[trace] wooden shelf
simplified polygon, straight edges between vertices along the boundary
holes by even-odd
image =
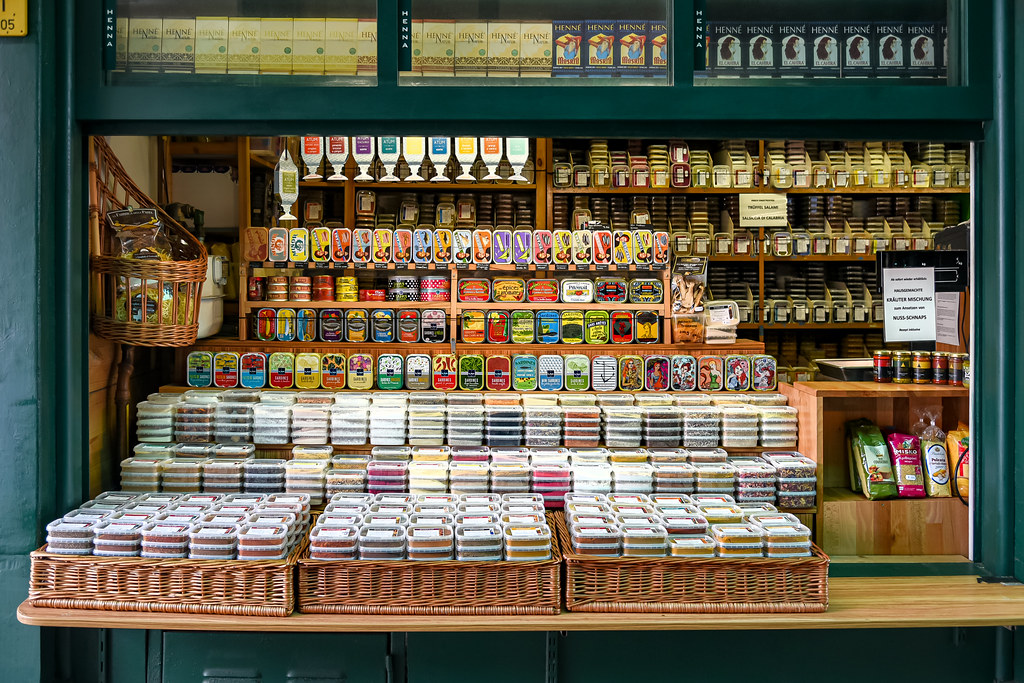
[[[765,192],[776,192],[790,194],[854,195],[921,194],[943,194],[970,195],[970,188],[905,188],[883,187],[864,187],[862,188],[810,188],[766,189]]]
[[[682,188],[637,188],[629,187],[607,188],[579,188],[575,187],[567,188],[552,187],[552,194],[592,194],[596,195],[613,194],[739,194],[773,193],[788,194],[855,195],[918,194],[947,194],[962,195],[971,193],[969,188],[885,188],[878,187],[858,188],[794,188],[782,189],[771,187],[737,188],[696,188],[692,187]]]
[[[270,170],[275,170],[278,159],[278,155],[268,152],[256,150],[249,150],[250,162]]]
[[[477,182],[478,183],[424,182],[356,182],[350,179],[348,183],[354,183],[356,191],[364,189],[383,191],[400,191],[404,192],[417,191],[438,192],[442,191],[459,192],[536,192],[537,188],[536,184],[501,184]],[[308,181],[300,180],[300,188],[333,189],[344,189],[347,181]]]
[[[778,256],[765,254],[760,258],[766,262],[777,263],[807,263],[828,262],[851,263],[875,263],[875,254],[859,255],[834,254],[824,255],[786,256]]]
[[[455,302],[455,310],[509,310],[513,309],[544,310],[605,310],[609,312],[616,310],[650,311],[665,312],[665,303],[653,304],[613,303],[553,303],[507,302],[489,303]]]
[[[797,382],[792,385],[794,390],[819,398],[903,398],[914,397],[937,398],[968,398],[969,388],[944,385],[893,384],[889,383],[824,381],[822,382]]]
[[[232,166],[237,165],[238,146],[235,140],[213,142],[187,142],[173,141],[168,143],[171,156],[176,159],[219,160],[230,161]]]
[[[341,615],[294,614],[288,617],[251,617],[43,608],[33,607],[25,600],[16,611],[20,623],[35,626],[123,629],[272,632],[417,632],[649,630],[730,630],[971,627],[1024,625],[1024,590],[1020,586],[979,582],[976,576],[945,576],[941,577],[910,577],[830,578],[830,608],[825,613],[809,614],[752,613],[740,614],[710,613],[696,614],[563,612],[557,615],[472,616]]]
[[[766,330],[777,330],[798,331],[802,330],[817,331],[833,331],[875,329],[883,329],[883,323],[806,323],[802,324],[798,323],[771,323],[767,324],[757,323],[740,323],[738,329],[757,329],[762,327]]]
[[[325,301],[279,302],[257,301],[249,301],[248,306],[249,311],[263,308],[322,309],[425,309],[435,308],[449,309],[452,302],[390,302],[368,301],[351,302]]]

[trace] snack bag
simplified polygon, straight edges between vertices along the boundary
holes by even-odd
[[[947,451],[955,472],[957,489],[961,498],[968,499],[970,487],[970,468],[969,433],[965,425],[960,424],[957,430],[953,430],[947,433],[946,439]]]
[[[913,435],[897,433],[888,434],[887,440],[894,464],[897,486],[900,497],[907,498],[925,497],[924,477],[921,464],[920,438]]]
[[[851,442],[851,452],[855,462],[856,475],[859,480],[861,490],[868,499],[875,500],[897,497],[898,491],[885,441],[880,430],[868,420],[857,420],[847,423],[848,438]]]
[[[946,435],[935,425],[936,415],[926,413],[921,415],[913,430],[916,435],[921,438],[921,448],[922,464],[924,472],[926,493],[931,497],[947,497],[951,496],[950,483],[950,465],[946,448],[944,444]],[[924,421],[926,417],[931,421],[927,426]]]

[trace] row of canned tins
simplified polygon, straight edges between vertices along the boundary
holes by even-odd
[[[257,251],[257,260],[353,264],[386,263],[405,264],[409,263],[527,265],[567,264],[586,265],[668,265],[670,258],[669,232],[636,225],[630,230],[616,229],[539,230],[507,227],[465,229],[422,227],[335,228],[317,227],[269,228],[267,252]]]
[[[449,278],[433,276],[392,276],[387,279],[386,288],[359,289],[356,277],[324,275],[306,276],[251,276],[248,281],[248,300],[273,302],[336,301],[354,302],[359,300],[409,302],[449,302],[451,297],[451,284]]]
[[[609,344],[658,343],[661,338],[661,316],[655,311],[558,310],[489,310],[470,309],[461,311],[458,318],[461,341],[466,343],[567,344]],[[258,310],[251,322],[253,337],[259,341],[381,343],[442,343],[447,341],[447,311],[440,309],[346,309],[316,309],[264,308]]]
[[[638,356],[535,355],[423,354],[372,354],[308,353],[216,352],[194,351],[187,356],[187,383],[191,387],[308,389],[399,390],[535,391],[743,391],[775,391],[777,384],[776,358],[767,355],[661,356]]]

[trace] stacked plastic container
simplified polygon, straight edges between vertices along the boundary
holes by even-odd
[[[451,493],[456,494],[487,493],[489,489],[489,456],[487,450],[482,447],[456,447],[451,448],[451,462],[449,466],[449,485]]]
[[[452,448],[459,447],[478,447],[483,445],[485,424],[484,413],[484,407],[480,404],[466,404],[449,401],[446,411],[447,431],[447,442]]]
[[[758,443],[759,412],[750,406],[740,405],[730,405],[721,407],[722,415],[722,445],[726,447],[739,448],[750,448],[757,447]]]
[[[648,494],[654,491],[654,468],[645,462],[643,463],[618,463],[612,465],[612,473],[613,481],[612,490],[617,493],[639,493]]]
[[[234,401],[230,402],[222,401],[216,405],[215,416],[215,425],[214,440],[219,443],[234,444],[251,443],[253,435],[253,407],[254,403]]]
[[[330,410],[334,400],[334,394],[327,392],[297,392],[296,403],[292,406],[291,417],[291,435],[292,443],[311,445],[327,444],[330,427]]]
[[[365,455],[345,454],[339,454],[331,458],[331,469],[326,476],[326,489],[328,497],[340,493],[365,492],[367,481],[367,468],[369,461],[369,457]]]
[[[283,392],[262,392],[260,396],[260,403],[253,406],[253,443],[267,445],[281,445],[290,443],[291,435],[290,431],[291,409],[295,401],[295,392]]]
[[[440,446],[445,444],[446,408],[444,394],[440,392],[414,392],[409,395],[408,416],[408,443],[414,446]]]
[[[572,485],[571,466],[567,463],[552,462],[540,463],[534,462],[532,466],[532,492],[543,495],[543,503],[545,507],[560,507],[566,493],[571,491]]]
[[[681,409],[672,405],[672,398],[668,395],[656,395],[648,397],[637,396],[637,401],[642,409],[644,417],[644,445],[653,448],[666,448],[679,447],[681,443],[682,432],[681,427]],[[640,400],[645,398],[653,400]]]
[[[491,492],[498,494],[525,493],[531,493],[531,470],[529,449],[521,447],[513,448],[491,448],[490,481]]]
[[[765,503],[774,504],[776,500],[776,483],[777,473],[775,467],[761,459],[740,459],[731,462],[736,471],[736,501],[742,503]]]
[[[244,487],[244,467],[247,459],[241,458],[216,457],[206,462],[203,471],[203,492],[222,495],[242,492]]]
[[[285,465],[285,492],[291,494],[307,494],[312,505],[320,505],[323,501],[326,476],[326,472],[329,461],[325,459],[316,460],[312,459],[299,459],[288,461]]]
[[[334,404],[330,406],[330,440],[333,445],[363,445],[367,443],[369,417],[370,394],[362,393],[337,393],[334,400]]]
[[[563,417],[562,408],[556,405],[528,405],[524,407],[526,424],[525,433],[525,442],[528,447],[559,447],[562,443],[562,429]]]
[[[205,390],[191,390],[183,394],[183,401],[175,404],[174,434],[176,442],[183,443],[206,443],[214,441],[215,413],[221,392]]]
[[[121,461],[121,487],[122,491],[139,492],[155,492],[160,491],[162,473],[168,462],[166,458],[160,457],[152,457],[136,456]]]
[[[416,494],[445,494],[448,490],[449,465],[446,459],[442,460],[415,460],[408,465],[409,491]]]
[[[593,394],[580,393],[582,394],[563,394],[559,396],[559,402],[563,409],[564,435],[563,444],[569,448],[595,448],[601,446],[602,436],[602,412],[600,407],[596,405],[597,397]]]
[[[643,433],[643,408],[631,405],[601,405],[604,439],[604,444],[610,448],[633,448],[641,446]]]
[[[147,400],[137,404],[136,436],[140,442],[159,443],[166,443],[174,440],[175,407],[181,400],[182,396],[178,394],[153,393],[148,396]]]
[[[163,491],[182,494],[202,491],[203,473],[206,461],[214,455],[216,448],[215,444],[177,444],[174,448],[174,458],[164,469],[161,487]]]
[[[518,395],[511,395],[508,399],[498,398],[488,398],[489,402],[484,405],[487,420],[486,427],[486,444],[493,448],[506,448],[522,446],[524,435],[523,426],[524,408],[518,404]]]
[[[406,444],[407,437],[406,426],[408,411],[408,394],[404,392],[375,392],[372,396],[369,424],[370,430],[370,445],[399,446]]]
[[[411,449],[404,446],[382,446],[371,449],[371,459],[367,466],[367,488],[370,493],[391,493],[408,491],[408,467],[411,456]]]
[[[730,463],[719,463],[715,464],[695,464],[696,490],[697,494],[719,494],[732,496],[735,492],[736,478],[736,470]]]
[[[777,470],[777,504],[780,509],[809,509],[816,506],[816,462],[796,452],[784,452],[782,453],[765,453],[764,458]]]
[[[709,406],[688,406],[682,408],[682,429],[683,433],[682,446],[689,448],[705,448],[718,446],[720,442],[722,412],[720,408]]]
[[[694,466],[688,462],[690,453],[684,449],[650,449],[649,454],[649,459],[653,469],[654,483],[654,492],[669,494],[688,494],[694,492],[696,473]]]
[[[789,406],[760,407],[760,427],[761,445],[765,447],[785,449],[797,447],[797,409]]]
[[[284,492],[286,483],[285,470],[286,461],[282,459],[253,459],[244,463],[243,468],[245,493],[270,494]]]

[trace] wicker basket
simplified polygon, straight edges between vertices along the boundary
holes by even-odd
[[[294,584],[293,569],[304,548],[305,543],[299,543],[287,559],[270,561],[119,558],[62,555],[45,552],[44,547],[31,554],[31,567],[29,601],[33,606],[66,609],[79,609],[284,617],[294,610]]]
[[[555,524],[565,563],[566,608],[571,611],[596,612],[750,613],[801,613],[824,612],[828,606],[828,572],[829,558],[816,547],[812,546],[813,557],[792,559],[687,559],[674,557],[656,558],[601,558],[579,555],[572,552],[569,530],[560,515]]]
[[[501,615],[556,614],[560,612],[560,558],[557,543],[552,538],[552,559],[538,562],[406,561],[322,561],[309,559],[308,554],[298,561],[298,609],[305,613],[330,613],[456,615]],[[548,514],[549,526],[554,515]]]
[[[103,137],[92,137],[89,148],[90,174],[90,268],[92,275],[92,331],[100,337],[128,345],[168,347],[193,345],[197,337],[200,301],[207,268],[207,254],[204,246],[185,229],[164,212],[132,181]],[[156,208],[164,225],[164,231],[178,260],[161,262],[126,259],[114,255],[114,239],[106,223],[106,212],[129,207]],[[161,303],[169,300],[170,306],[156,305],[152,317],[148,313],[150,302]],[[140,320],[132,320],[137,299]]]

